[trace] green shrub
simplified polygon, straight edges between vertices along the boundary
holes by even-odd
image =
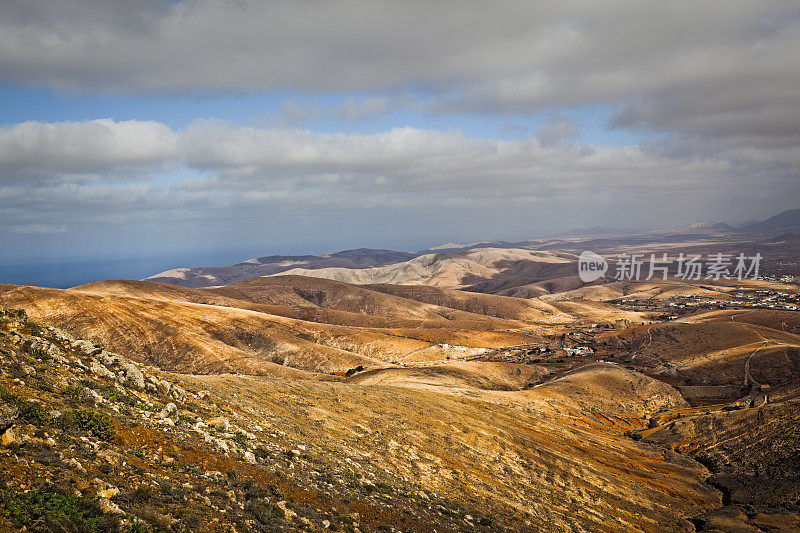
[[[40,336],[40,329],[38,325],[31,321],[26,318],[23,327],[27,330],[29,335],[36,336]]]
[[[244,449],[247,450],[249,445],[249,443],[246,435],[240,431],[237,431],[231,439],[232,440]]]
[[[37,403],[27,401],[23,401],[18,405],[19,411],[19,417],[36,426],[40,426],[44,424],[46,420],[45,414],[43,408]]]
[[[140,403],[138,398],[132,394],[126,391],[121,391],[111,386],[100,389],[100,394],[111,402],[126,405],[132,407],[137,407]]]
[[[32,490],[25,494],[19,494],[14,490],[0,491],[0,506],[2,506],[2,515],[9,520],[17,529],[26,526],[41,526],[49,523],[55,526],[52,530],[62,531],[103,531],[109,529],[110,522],[117,522],[116,518],[110,516],[106,517],[103,512],[95,502],[86,498],[79,498],[56,487],[48,487],[40,489]]]
[[[375,485],[375,489],[380,493],[387,494],[393,492],[393,487],[390,485],[386,483],[382,482],[377,482]]]
[[[17,395],[9,392],[4,388],[0,387],[0,400],[6,403],[13,405],[18,409],[18,417],[36,426],[40,426],[44,424],[46,420],[45,414],[40,404],[30,401],[25,400]]]
[[[192,426],[197,422],[196,418],[193,417],[185,413],[179,413],[177,420],[178,424],[182,423],[187,425]]]
[[[67,402],[74,405],[85,403],[88,399],[88,393],[86,387],[81,383],[70,383],[64,388],[63,393]]]
[[[89,432],[94,436],[103,440],[111,440],[115,433],[111,419],[105,414],[89,410],[79,409],[71,411],[72,424],[77,428]]]
[[[324,472],[320,472],[320,476],[319,477],[320,481],[324,482],[328,484],[332,485],[336,483],[336,479],[335,477],[331,472],[327,471],[322,471]]]
[[[27,353],[33,357],[43,362],[47,362],[53,359],[51,355],[46,350],[41,347],[37,346],[38,347],[32,347],[27,350]]]
[[[134,447],[129,450],[129,453],[141,459],[145,459],[145,455],[143,449],[140,447]]]

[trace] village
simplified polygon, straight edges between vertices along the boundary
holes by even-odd
[[[796,311],[800,309],[800,294],[775,290],[755,290],[742,288],[728,294],[727,299],[713,299],[695,295],[679,296],[665,300],[624,298],[617,301],[622,309],[641,312],[658,313],[663,314],[659,318],[663,320],[674,320],[699,311],[719,309],[764,309]]]

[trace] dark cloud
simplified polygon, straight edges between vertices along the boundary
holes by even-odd
[[[800,6],[792,0],[765,2],[749,0],[644,3],[632,0],[592,1],[483,3],[348,1],[329,2],[192,0],[178,3],[80,0],[16,0],[0,5],[0,76],[5,82],[125,93],[292,90],[306,92],[422,89],[428,110],[444,112],[472,111],[496,114],[536,113],[547,108],[603,103],[618,105],[614,125],[722,135],[735,131],[771,138],[797,135],[800,76]],[[345,118],[384,113],[387,104],[404,105],[402,101],[379,95],[361,101],[347,100],[338,113]]]
[[[88,222],[107,227],[135,222],[139,228],[202,228],[245,219],[284,239],[323,238],[343,227],[363,237],[400,219],[406,235],[438,232],[451,241],[472,230],[493,239],[512,226],[529,235],[540,227],[618,222],[629,227],[636,217],[653,225],[704,219],[757,218],[797,205],[800,156],[800,7],[796,1],[713,0],[706,2],[642,2],[637,0],[537,2],[448,2],[187,0],[182,2],[110,0],[10,0],[0,3],[0,81],[8,84],[139,95],[205,92],[293,92],[270,128],[250,128],[212,120],[199,120],[179,131],[157,122],[100,121],[14,124],[0,127],[0,209],[7,235],[38,235]],[[457,131],[400,127],[372,135],[316,133],[294,129],[324,114],[346,120],[385,115],[401,106],[431,115],[485,114],[503,123],[525,123],[524,114],[552,116],[535,137],[514,141],[469,137]],[[574,143],[577,127],[568,108],[598,104],[615,109],[609,126],[643,131],[641,147]],[[343,104],[321,108],[302,103],[330,91],[342,91]],[[164,173],[186,168],[168,180]]]
[[[603,208],[622,218],[631,209],[644,210],[652,222],[695,215],[705,205],[718,205],[755,197],[779,206],[792,201],[795,187],[786,170],[797,156],[796,149],[777,150],[760,148],[711,150],[675,141],[654,141],[639,147],[580,144],[564,140],[574,133],[574,124],[566,117],[555,117],[542,128],[548,143],[536,137],[512,141],[466,137],[459,132],[400,128],[377,134],[324,134],[292,129],[262,129],[209,120],[198,121],[179,131],[158,123],[108,120],[57,124],[29,123],[5,128],[0,136],[0,154],[15,154],[14,158],[0,158],[0,211],[8,228],[31,228],[71,228],[88,222],[129,228],[145,222],[151,227],[169,228],[236,224],[233,220],[295,219],[300,213],[370,220],[401,212],[411,217],[404,226],[409,233],[428,231],[415,222],[435,214],[442,227],[462,231],[479,212],[484,216],[535,217],[549,213],[549,227],[556,229],[566,217],[579,219]],[[138,177],[138,181],[115,179],[121,170]],[[45,170],[49,171],[48,183],[29,179]],[[163,180],[164,168],[186,170]]]

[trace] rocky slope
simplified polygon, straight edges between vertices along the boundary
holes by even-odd
[[[443,394],[412,388],[237,375],[178,375],[135,364],[125,357],[56,329],[38,326],[17,310],[0,314],[0,366],[3,499],[0,508],[4,528],[25,527],[29,530],[146,531],[263,531],[335,529],[349,531],[537,531],[684,531],[692,527],[688,519],[721,506],[721,493],[703,482],[709,473],[701,465],[662,448],[640,443],[625,436],[627,429],[644,427],[655,411],[673,404],[652,402],[654,396],[670,397],[669,389],[628,371],[611,369],[603,379],[591,368],[571,380],[582,388],[585,403],[572,403],[563,391],[541,387],[527,391],[472,390],[470,394]],[[613,417],[594,384],[625,388],[644,379],[638,407]]]

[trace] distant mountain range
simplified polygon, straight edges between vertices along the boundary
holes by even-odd
[[[795,209],[782,212],[763,221],[749,221],[736,226],[725,223],[712,223],[700,221],[691,224],[682,229],[683,231],[700,232],[748,232],[753,233],[764,232],[787,231],[800,229],[800,209]],[[633,235],[649,233],[655,231],[650,229],[622,228],[616,228],[604,226],[595,226],[587,228],[574,228],[555,235],[557,237],[588,237]],[[673,232],[677,230],[669,230]]]
[[[752,223],[739,228],[743,231],[758,232],[786,231],[800,229],[800,209],[784,211],[761,222]]]
[[[357,284],[381,283],[418,284],[453,287],[471,287],[482,292],[497,292],[525,286],[526,294],[539,294],[545,291],[539,283],[544,280],[563,277],[561,270],[585,248],[597,251],[631,244],[650,245],[660,242],[680,242],[705,241],[717,235],[724,240],[741,240],[769,243],[766,239],[800,229],[800,209],[782,212],[763,221],[737,228],[724,223],[696,222],[680,230],[641,230],[597,226],[585,229],[572,229],[553,238],[513,242],[498,241],[494,242],[484,241],[467,244],[449,243],[417,252],[403,252],[364,248],[320,255],[282,256],[263,256],[227,266],[213,267],[176,268],[148,277],[147,281],[163,282],[193,288],[224,286],[249,278],[285,274],[319,277]],[[559,290],[573,289],[571,279],[561,279]]]

